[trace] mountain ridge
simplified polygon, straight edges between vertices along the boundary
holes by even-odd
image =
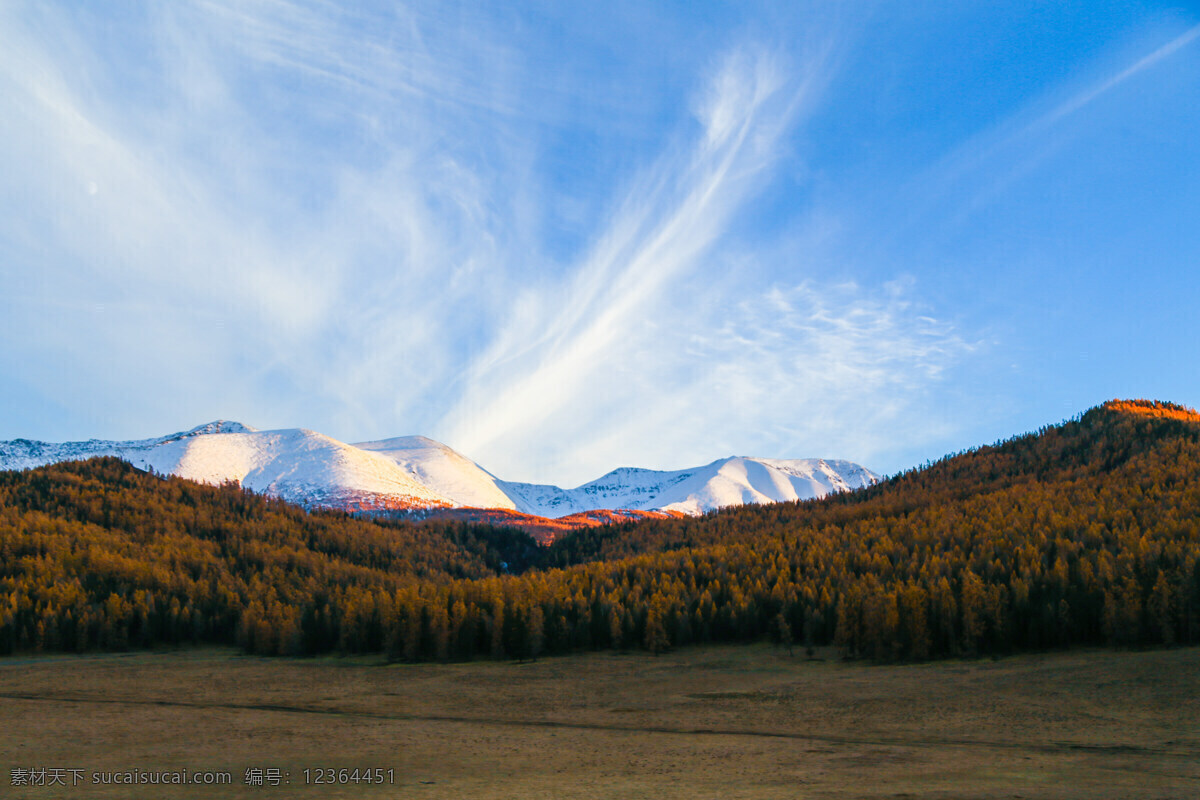
[[[232,421],[218,420],[178,433],[132,441],[98,440],[58,443],[19,439],[0,443],[0,469],[24,469],[76,459],[115,455],[143,469],[214,484],[232,481],[248,489],[310,507],[328,507],[351,511],[372,511],[471,508],[494,509],[553,520],[600,510],[697,514],[733,505],[810,499],[872,485],[880,476],[852,462],[832,459],[766,459],[732,456],[684,470],[656,470],[623,466],[575,489],[503,480],[445,444],[417,435],[348,444],[305,428],[264,431]]]

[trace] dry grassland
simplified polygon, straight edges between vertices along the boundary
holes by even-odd
[[[692,648],[656,658],[641,654],[593,654],[529,662],[391,666],[367,659],[256,659],[216,650],[146,654],[0,660],[0,796],[20,798],[376,798],[688,798],[1200,798],[1200,651],[1074,652],[983,661],[879,666],[795,657],[765,646]],[[86,770],[230,770],[232,787],[91,786],[44,788],[10,786],[12,769],[40,767]],[[304,785],[303,769],[316,767],[393,768],[395,785]],[[243,785],[246,769],[281,769],[291,783],[280,787]]]

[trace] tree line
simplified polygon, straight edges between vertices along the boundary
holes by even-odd
[[[327,652],[384,652],[394,659],[534,658],[544,654],[608,648],[659,650],[696,643],[772,639],[785,644],[838,645],[847,656],[887,661],[998,653],[1081,644],[1134,646],[1200,643],[1200,418],[1182,407],[1139,401],[1096,408],[1067,423],[952,456],[864,490],[815,501],[728,509],[698,518],[654,521],[578,531],[540,550],[514,529],[444,523],[381,524],[332,513],[311,513],[231,487],[209,487],[146,475],[117,460],[103,459],[0,475],[0,651],[114,649],[194,642],[235,643],[251,653],[300,655]]]

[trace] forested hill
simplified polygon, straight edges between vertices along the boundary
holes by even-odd
[[[312,515],[226,487],[215,489],[142,475],[116,462],[50,468],[0,477],[0,649],[83,649],[192,641],[235,641],[252,652],[384,651],[398,659],[521,657],[589,648],[664,648],[699,642],[771,638],[787,643],[838,644],[847,655],[882,659],[912,659],[1080,644],[1153,645],[1200,642],[1200,416],[1177,405],[1137,401],[1108,403],[1062,425],[956,455],[864,490],[803,503],[740,507],[693,519],[658,521],[581,531],[546,549],[530,552],[527,541],[461,525],[385,528],[335,515]],[[522,575],[500,574],[499,560],[507,560]]]
[[[1183,464],[1172,462],[1171,453],[1192,454],[1200,443],[1200,413],[1177,404],[1143,400],[1112,400],[1069,421],[991,445],[983,446],[910,470],[863,490],[829,496],[820,500],[723,509],[719,514],[639,525],[632,529],[620,526],[583,531],[556,544],[552,561],[560,566],[645,552],[742,541],[757,534],[774,536],[799,526],[813,528],[881,518],[897,518],[1022,486],[1046,486],[1122,472],[1114,485],[1137,476],[1138,469],[1145,468],[1151,481],[1165,485],[1200,477],[1186,474]]]
[[[31,649],[81,650],[185,642],[233,642],[240,631],[242,644],[299,652],[337,645],[337,639],[302,641],[294,629],[254,642],[254,630],[239,626],[250,609],[305,608],[316,615],[346,592],[359,589],[391,592],[418,584],[436,584],[519,569],[541,556],[534,539],[512,528],[437,522],[414,524],[369,522],[335,511],[310,511],[230,485],[217,487],[178,478],[150,475],[113,456],[0,473],[0,653]]]

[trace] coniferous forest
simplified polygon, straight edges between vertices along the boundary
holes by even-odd
[[[1200,643],[1200,414],[1177,405],[1148,401],[1112,401],[1063,423],[907,471],[869,489],[806,502],[732,508],[695,518],[656,520],[579,530],[543,548],[517,529],[449,522],[406,523],[362,520],[337,512],[310,512],[227,485],[215,487],[143,473],[111,457],[0,474],[0,652],[116,650],[201,643],[234,644],[253,654],[383,653],[396,660],[519,658],[600,648],[660,650],[697,643],[770,639],[793,648],[834,644],[847,656],[885,661],[993,654],[1079,645],[1134,647]]]

